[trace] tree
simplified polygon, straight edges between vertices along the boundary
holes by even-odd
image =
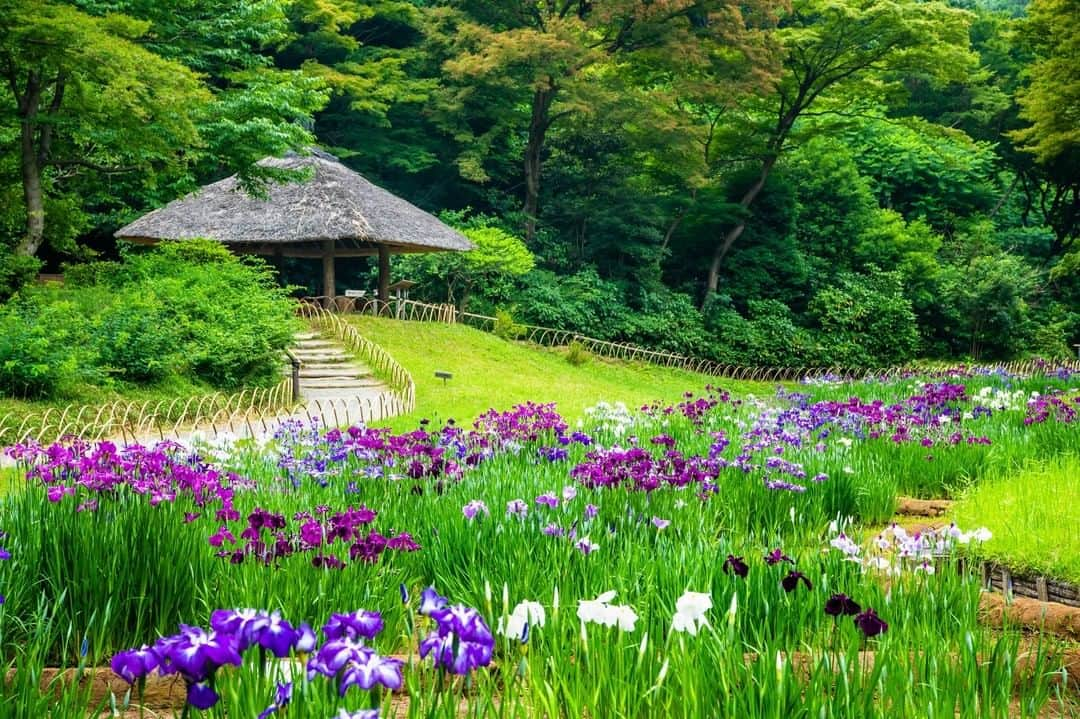
[[[760,193],[768,177],[787,148],[800,120],[810,117],[841,120],[859,116],[899,79],[899,73],[916,71],[942,79],[954,77],[969,67],[973,58],[968,49],[968,14],[939,2],[920,2],[916,0],[795,0],[791,11],[781,19],[777,34],[783,48],[783,70],[771,93],[749,109],[746,116],[757,128],[757,178],[743,193],[739,202],[744,211],[715,244],[706,280],[706,295],[717,291],[722,263],[746,228],[746,213]],[[812,128],[819,131],[828,127],[819,119]]]
[[[97,18],[67,6],[43,0],[0,0],[0,69],[6,80],[2,111],[19,125],[18,150],[25,211],[25,232],[15,251],[20,255],[34,256],[42,245],[46,227],[46,198],[59,173],[82,169],[107,174],[138,169],[148,173],[185,162],[184,149],[199,142],[194,116],[211,99],[193,72],[178,62],[165,60],[138,44],[150,25],[120,14]]]
[[[666,59],[669,72],[687,71],[693,66],[738,66],[744,70],[742,82],[760,81],[767,66],[765,45],[756,29],[768,16],[774,1],[764,0],[751,4],[717,0],[542,0],[508,0],[494,4],[485,0],[451,0],[433,15],[436,31],[455,51],[443,68],[459,84],[445,89],[442,117],[456,137],[475,136],[473,146],[458,159],[464,176],[481,181],[488,178],[482,164],[495,139],[524,125],[520,147],[524,186],[525,241],[531,245],[536,235],[545,142],[554,123],[577,113],[592,111],[605,101],[604,77],[615,65],[640,55],[653,63]]]
[[[1080,66],[1080,3],[1076,0],[1033,0],[1029,8],[1029,19],[1023,24],[1022,37],[1036,55],[1036,60],[1029,70],[1030,84],[1019,93],[1020,117],[1031,124],[1012,133],[1023,149],[1032,154],[1040,167],[1049,176],[1048,191],[1042,195],[1042,208],[1057,237],[1057,251],[1064,250],[1080,230],[1080,100],[1080,77],[1075,69]]]

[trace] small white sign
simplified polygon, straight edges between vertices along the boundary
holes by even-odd
[[[367,291],[365,290],[345,290],[345,296],[349,298],[361,298],[365,296]]]

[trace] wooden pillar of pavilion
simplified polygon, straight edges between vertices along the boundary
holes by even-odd
[[[329,298],[328,303],[333,304],[336,293],[335,262],[335,240],[324,240],[322,252],[323,274],[323,295]]]
[[[377,293],[379,314],[386,312],[389,307],[390,261],[390,252],[388,247],[383,244],[378,244],[378,282]]]

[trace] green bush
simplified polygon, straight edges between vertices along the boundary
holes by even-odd
[[[591,356],[583,343],[575,339],[568,345],[566,353],[566,359],[568,363],[575,367],[584,365],[590,360]]]
[[[147,383],[164,379],[178,363],[179,338],[174,324],[157,296],[143,298],[125,297],[125,303],[108,307],[98,320],[95,336],[98,358],[104,367],[118,371],[122,380],[140,383]]]
[[[282,355],[298,325],[292,302],[275,282],[273,272],[263,261],[237,257],[210,240],[163,244],[151,250],[131,254],[122,262],[98,262],[66,268],[66,286],[29,286],[0,312],[0,392],[17,397],[50,398],[70,395],[79,382],[149,384],[179,377],[227,390],[245,386],[270,384],[279,377]]]
[[[93,374],[86,326],[81,322],[76,303],[62,301],[40,306],[21,301],[14,301],[0,310],[0,390],[6,395],[19,398],[42,399],[60,398],[71,395],[78,383]]]
[[[854,367],[893,366],[914,358],[919,342],[917,321],[910,300],[905,297],[899,272],[878,272],[872,275],[842,274],[836,285],[820,290],[810,303],[810,314],[819,325],[822,350],[821,359],[823,364],[836,364]]]
[[[503,339],[510,340],[518,339],[525,334],[526,328],[521,324],[516,322],[511,312],[504,309],[500,309],[495,312],[495,319],[492,331],[495,335]]]

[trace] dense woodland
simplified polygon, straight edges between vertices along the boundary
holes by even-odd
[[[993,359],[1071,354],[1080,330],[1080,0],[789,0],[109,0],[0,0],[0,292],[24,314],[53,295],[24,287],[40,271],[131,254],[110,239],[116,227],[209,181],[240,171],[248,191],[258,193],[268,182],[304,179],[268,175],[255,160],[318,144],[376,182],[465,230],[481,248],[476,254],[395,259],[394,276],[420,281],[420,297],[529,321],[738,363],[882,365],[920,357]],[[359,260],[338,270],[340,287],[371,287],[370,269]],[[289,283],[314,287],[316,267],[284,267]]]

